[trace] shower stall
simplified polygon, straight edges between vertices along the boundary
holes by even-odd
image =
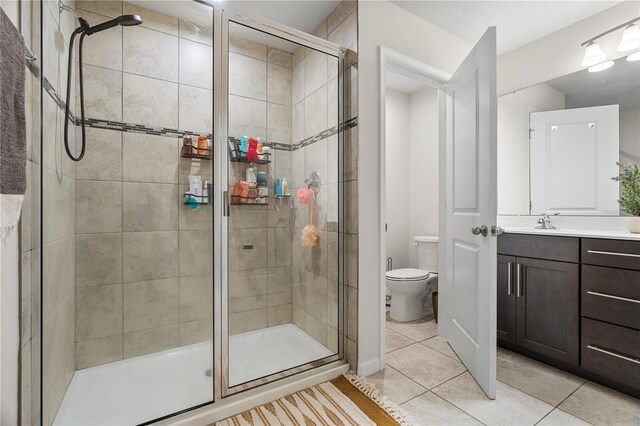
[[[245,13],[228,11],[217,2],[126,1],[80,1],[61,7],[52,1],[42,2],[43,43],[42,232],[41,374],[42,424],[142,424],[223,400],[229,396],[344,359],[344,132],[353,124],[343,118],[346,49],[322,39]],[[71,37],[78,24],[70,6],[90,25],[117,22],[85,39],[81,62],[67,61]],[[118,25],[121,16],[136,16],[135,26]]]

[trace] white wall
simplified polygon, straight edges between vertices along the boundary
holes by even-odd
[[[439,193],[438,180],[438,90],[431,88],[426,88],[409,95],[387,89],[386,96],[386,221],[388,228],[386,235],[387,257],[393,257],[393,268],[419,267],[414,241],[414,236],[431,235],[438,235],[438,197]]]
[[[620,124],[619,128],[620,144],[620,162],[624,163],[631,162],[638,164],[640,164],[640,109],[625,111],[620,112]]]
[[[524,46],[499,56],[497,62],[497,91],[498,95],[504,94],[540,83],[581,70],[580,64],[584,55],[584,48],[579,45],[592,37],[621,24],[639,15],[640,7],[640,0],[628,0],[622,3]],[[616,48],[622,35],[621,31],[617,31],[600,39],[599,42],[602,49],[612,60],[626,55],[625,53],[617,52]]]
[[[438,235],[439,204],[438,199],[439,195],[438,176],[439,165],[438,148],[439,123],[438,118],[438,90],[431,88],[427,88],[410,95],[410,149],[409,153],[410,187],[410,201],[409,205],[410,217],[410,237],[409,242],[410,263],[412,267],[418,267],[417,252],[413,240],[413,236]]]
[[[408,242],[410,235],[410,211],[408,207],[409,203],[411,178],[409,165],[411,136],[409,131],[410,121],[410,99],[408,95],[392,90],[386,90],[386,218],[387,227],[386,240],[387,257],[393,257],[393,269],[410,267],[410,247]]]
[[[358,219],[359,244],[358,343],[358,372],[365,375],[378,371],[380,364],[380,333],[379,326],[382,313],[382,302],[380,298],[380,275],[378,266],[383,260],[379,256],[381,236],[380,231],[379,202],[381,177],[380,173],[379,100],[380,96],[379,81],[379,46],[384,46],[415,58],[447,72],[453,72],[462,61],[472,46],[444,30],[409,13],[390,3],[381,1],[358,1],[359,46],[358,59],[359,156],[358,161],[359,179],[358,192],[359,196]]]
[[[498,133],[497,137],[498,163],[498,214],[529,214],[529,113],[533,112],[565,109],[565,95],[545,84],[541,84],[532,87],[502,96],[498,98]]]

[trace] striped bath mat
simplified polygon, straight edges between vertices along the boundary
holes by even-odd
[[[382,395],[373,384],[351,372],[332,380],[306,389],[277,400],[241,413],[235,416],[216,423],[216,426],[241,426],[258,425],[262,426],[295,425],[302,425],[306,426],[317,425],[333,426],[338,425],[355,425],[407,426],[414,423],[402,409]]]

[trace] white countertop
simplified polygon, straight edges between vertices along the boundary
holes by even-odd
[[[565,236],[576,237],[610,239],[631,240],[640,241],[640,234],[633,234],[627,231],[611,230],[594,230],[568,229],[537,229],[530,227],[508,227],[503,227],[505,233],[527,234],[540,235]]]

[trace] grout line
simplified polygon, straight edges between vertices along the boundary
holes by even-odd
[[[447,404],[459,410],[472,418],[477,421],[481,424],[485,425],[487,424],[481,421],[471,414],[462,409],[451,402],[436,394],[430,390],[426,390],[428,391],[422,393],[399,405],[402,406],[410,401],[423,395],[427,393],[431,393],[431,394],[445,402]]]
[[[121,275],[122,281],[121,292],[122,328],[121,337],[122,335],[121,350],[121,359],[125,359],[124,355],[125,335],[125,331],[124,327],[125,323],[125,311],[124,307],[125,303],[125,298],[124,267],[125,263],[124,248],[124,184],[124,138],[120,134],[121,172],[120,184],[121,190],[121,228],[120,232],[121,238],[121,253],[122,257],[121,266]],[[121,86],[120,107],[120,114],[123,119],[124,115],[124,72],[120,71]],[[124,31],[121,31],[121,65],[124,70],[124,42],[125,36]],[[124,5],[122,5],[122,12],[124,8]]]

